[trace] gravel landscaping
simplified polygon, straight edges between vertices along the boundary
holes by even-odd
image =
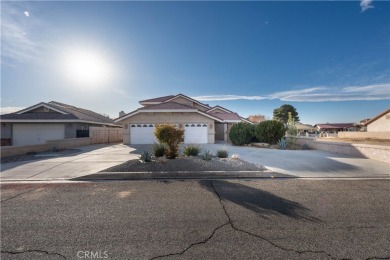
[[[263,166],[250,163],[244,161],[239,159],[222,159],[214,157],[209,161],[204,160],[198,156],[182,156],[175,159],[170,160],[163,158],[154,158],[152,162],[148,162],[146,163],[139,160],[130,160],[125,163],[106,169],[100,172],[167,172],[190,171],[262,171],[266,170]]]

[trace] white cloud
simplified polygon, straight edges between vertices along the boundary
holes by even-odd
[[[297,90],[278,92],[269,95],[261,96],[252,96],[230,95],[199,96],[193,98],[200,101],[216,101],[239,100],[267,100],[278,99],[282,101],[301,102],[317,102],[334,101],[332,102],[341,101],[352,101],[375,100],[390,100],[390,83],[383,83],[385,84],[380,84],[364,86],[350,86],[342,88],[328,87],[316,87]]]
[[[23,109],[26,107],[1,107],[0,110],[0,114],[5,114],[12,113]]]
[[[29,17],[29,12],[28,11],[24,11],[24,15],[27,17]]]
[[[375,7],[371,5],[373,1],[374,0],[361,0],[360,3],[361,8],[361,12],[363,12],[371,8],[373,8]]]

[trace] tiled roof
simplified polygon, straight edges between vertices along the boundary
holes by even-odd
[[[388,109],[383,112],[375,116],[375,117],[368,121],[364,123],[364,126],[366,126],[370,124],[383,116],[389,113],[390,113],[390,109]]]
[[[18,114],[14,113],[1,115],[1,119],[4,120],[6,119],[11,120],[70,120],[75,119],[77,120],[78,118],[72,114],[49,113],[46,112],[41,112],[37,113],[32,113]]]
[[[165,96],[156,98],[150,99],[139,101],[140,103],[143,102],[163,102],[170,99],[174,97],[174,95],[168,95],[170,96]]]
[[[209,113],[209,114],[222,120],[241,120],[241,117],[236,113]]]
[[[318,124],[314,125],[317,126],[321,128],[322,129],[340,129],[352,127],[355,125],[352,123],[327,123],[325,124]]]
[[[184,110],[182,109],[189,110],[196,110],[196,108],[182,104],[173,102],[165,102],[167,103],[163,103],[155,105],[140,108],[137,110],[165,110],[163,109],[170,110]]]
[[[47,104],[54,106],[56,108],[71,114],[75,115],[78,119],[86,121],[98,122],[99,123],[114,124],[114,121],[111,119],[102,115],[86,109],[76,107],[62,103],[52,101]]]
[[[235,113],[234,112],[221,106],[217,105],[217,106],[212,107],[208,110],[205,112],[210,113],[214,113],[210,110],[217,109],[224,110],[231,113]],[[210,111],[212,112],[209,112]]]
[[[20,114],[17,112],[9,114],[1,115],[1,120],[56,120],[75,120],[87,121],[92,122],[98,124],[107,124],[111,125],[116,123],[112,119],[86,109],[76,107],[62,103],[51,101],[53,102],[45,103],[43,102],[25,109],[21,110],[22,111],[26,110],[27,111]],[[29,108],[40,107],[38,106],[43,105],[63,112],[67,114],[47,112],[40,112],[28,113]]]

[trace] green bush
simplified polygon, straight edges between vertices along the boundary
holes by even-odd
[[[231,128],[229,133],[229,137],[231,141],[234,145],[241,145],[250,143],[254,135],[254,126],[248,123],[241,122],[239,123],[235,123]]]
[[[203,154],[202,155],[202,159],[208,161],[212,159],[212,154],[209,150],[205,150]]]
[[[178,154],[179,146],[180,142],[184,142],[184,130],[178,129],[176,129],[174,125],[165,124],[161,124],[161,125],[156,126],[154,133],[159,142],[167,144],[168,148],[167,152],[166,153],[167,158],[172,159],[176,158]]]
[[[143,162],[151,162],[152,160],[152,156],[149,151],[144,151],[141,155],[140,160]]]
[[[267,120],[269,121],[264,121],[258,124],[255,129],[255,135],[259,142],[274,144],[276,144],[285,134],[286,130],[283,123],[280,122],[275,120]]]
[[[216,154],[218,158],[227,158],[229,154],[228,151],[224,150],[217,150]]]
[[[155,157],[160,157],[164,156],[167,152],[168,147],[167,146],[165,143],[154,143],[153,146],[153,153]]]
[[[201,149],[200,146],[192,144],[187,145],[184,149],[183,153],[185,154],[183,155],[190,156],[196,156],[200,153]]]

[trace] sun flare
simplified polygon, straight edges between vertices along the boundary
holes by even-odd
[[[86,86],[91,86],[96,87],[106,83],[110,80],[111,74],[111,69],[108,62],[103,55],[95,51],[89,50],[83,50],[72,50],[67,52],[64,56],[64,61],[65,71],[66,77],[74,83],[79,85]]]

